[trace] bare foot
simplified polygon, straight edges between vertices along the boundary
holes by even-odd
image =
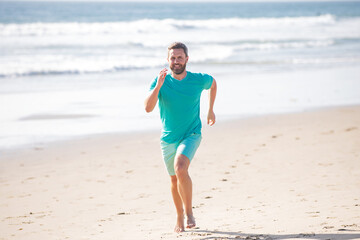
[[[185,231],[184,226],[184,216],[182,215],[178,215],[177,220],[177,221],[174,231],[177,233],[183,232]]]
[[[187,215],[187,228],[194,228],[196,225],[195,219],[193,215]]]

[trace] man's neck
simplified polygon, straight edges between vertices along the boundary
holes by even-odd
[[[175,74],[174,72],[171,73],[172,77],[180,81],[184,79],[186,77],[187,73],[186,69],[185,71],[184,69],[183,73],[179,74]]]

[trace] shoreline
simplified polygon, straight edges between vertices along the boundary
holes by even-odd
[[[212,127],[204,126],[202,143],[192,163],[190,174],[193,180],[193,206],[198,228],[179,234],[172,233],[175,222],[175,211],[171,198],[167,173],[162,161],[159,140],[160,134],[154,132],[124,136],[115,134],[89,137],[69,141],[50,143],[38,148],[21,149],[0,156],[0,210],[3,214],[0,219],[1,239],[144,239],[204,239],[214,238],[229,239],[252,237],[256,239],[353,239],[360,238],[360,169],[359,165],[360,151],[360,106],[353,106],[289,114],[271,115],[221,123]]]
[[[138,131],[145,131],[162,128],[158,116],[158,108],[151,114],[146,114],[143,108],[143,99],[147,93],[149,76],[156,76],[155,69],[150,69],[145,72],[137,71],[135,75],[128,73],[109,75],[103,76],[106,80],[102,85],[99,80],[100,76],[80,76],[68,78],[60,77],[46,85],[43,78],[39,83],[37,78],[31,79],[21,86],[25,89],[29,86],[28,92],[12,92],[21,82],[13,82],[7,87],[10,92],[0,95],[3,101],[8,103],[1,108],[3,125],[0,129],[1,137],[0,142],[0,151],[23,146],[29,144],[75,138],[106,133],[122,133]],[[200,72],[213,72],[214,78],[219,80],[219,90],[215,108],[216,113],[219,120],[235,120],[239,118],[259,116],[277,113],[285,113],[301,112],[319,108],[349,106],[360,103],[360,96],[357,91],[360,87],[360,82],[356,80],[360,73],[359,69],[355,66],[339,67],[332,69],[299,69],[295,71],[285,71],[268,73],[262,72],[257,73],[235,72],[222,66],[211,70],[206,66],[197,66]],[[201,100],[201,114],[202,118],[206,117],[207,97],[205,91]],[[22,107],[29,102],[33,103],[31,107],[27,108]],[[77,89],[73,90],[72,82],[76,82]],[[40,84],[44,88],[39,91],[35,90]],[[136,81],[135,76],[140,80]]]
[[[57,138],[53,138],[53,140],[46,140],[30,143],[26,143],[10,147],[0,148],[0,151],[4,157],[4,155],[21,150],[41,149],[47,146],[51,146],[61,144],[65,144],[73,142],[82,141],[88,139],[103,139],[108,137],[113,138],[125,139],[131,136],[136,135],[156,135],[160,140],[161,131],[161,127],[157,129],[153,128],[146,129],[142,129],[138,131],[122,131],[102,133],[87,134],[76,136],[66,136]],[[328,106],[313,107],[301,110],[296,110],[284,112],[264,113],[260,114],[244,115],[240,115],[228,117],[220,118],[220,121],[217,117],[217,125],[225,125],[231,123],[246,121],[250,121],[254,119],[259,119],[267,117],[274,117],[278,116],[298,114],[324,111],[349,108],[355,108],[360,107],[360,104],[354,104],[350,105]],[[206,123],[205,121],[206,115],[201,115],[202,123],[202,128],[206,127]],[[65,114],[68,119],[73,117]],[[78,118],[78,116],[74,116],[74,119]],[[1,162],[1,155],[0,160]]]

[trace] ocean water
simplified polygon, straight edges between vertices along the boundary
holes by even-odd
[[[190,46],[192,63],[221,64],[236,64],[251,71],[253,69],[296,68],[300,65],[312,65],[323,66],[358,63],[360,59],[360,2],[276,3],[112,3],[91,2],[87,3],[19,2],[0,2],[0,77],[7,77],[115,72],[127,70],[160,67],[166,63],[164,56],[164,46],[175,40],[184,41]]]
[[[149,84],[160,69],[166,66],[166,46],[173,41],[183,41],[188,45],[190,57],[188,69],[192,71],[206,71],[219,81],[219,98],[216,106],[219,119],[260,114],[303,110],[318,107],[355,104],[360,104],[359,68],[360,64],[360,2],[306,2],[246,3],[137,3],[95,2],[0,2],[0,149],[89,134],[146,130],[159,128],[158,112],[145,115],[142,104]]]

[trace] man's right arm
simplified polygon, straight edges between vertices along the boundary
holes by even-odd
[[[151,91],[149,96],[146,98],[144,103],[145,107],[145,111],[149,113],[150,112],[152,112],[156,105],[157,104],[159,92],[164,82],[166,75],[167,70],[165,67],[159,74],[157,82],[155,88]]]
[[[147,113],[152,112],[155,107],[158,100],[158,96],[160,89],[157,85],[151,92],[149,96],[145,99],[145,110]]]

